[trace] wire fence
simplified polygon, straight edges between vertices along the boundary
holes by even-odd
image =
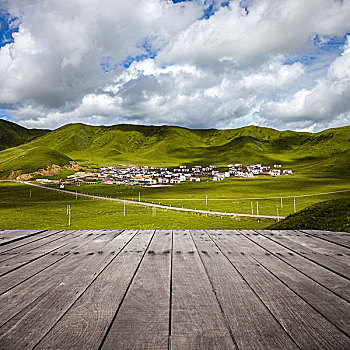
[[[122,212],[125,216],[125,205],[142,206],[146,207],[152,205],[157,206],[162,209],[186,211],[197,211],[197,213],[212,214],[257,216],[273,216],[279,218],[285,217],[303,209],[313,204],[326,200],[346,196],[350,194],[350,189],[331,191],[320,193],[311,193],[295,195],[262,197],[252,197],[210,198],[207,194],[201,198],[148,198],[146,194],[141,196],[140,192],[134,197],[123,198],[107,197],[105,193],[91,193],[63,190],[35,185],[31,185],[35,188],[45,189],[47,193],[47,198],[40,197],[39,201],[35,193],[34,195],[31,189],[28,189],[28,194],[25,195],[28,201],[18,197],[11,200],[12,204],[17,201],[23,205],[32,205],[30,204],[44,205],[50,203],[61,203],[62,200],[57,199],[57,194],[63,195],[65,202],[69,203],[76,200],[83,203],[93,200],[110,200],[123,205]],[[10,204],[9,200],[4,200],[0,202],[2,205]],[[154,211],[152,208],[152,216],[154,216]],[[138,209],[140,213],[143,211]]]

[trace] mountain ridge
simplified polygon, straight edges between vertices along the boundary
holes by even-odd
[[[262,163],[270,165],[276,162],[307,172],[310,166],[314,171],[315,167],[327,172],[333,158],[345,157],[345,166],[349,157],[350,141],[350,126],[329,129],[316,133],[298,132],[289,130],[281,131],[270,128],[250,126],[234,129],[192,129],[174,126],[152,126],[125,124],[121,124],[110,126],[92,126],[80,123],[70,123],[51,131],[41,130],[33,132],[31,136],[38,134],[34,139],[25,139],[23,144],[14,146],[0,151],[0,176],[5,176],[11,170],[26,170],[21,159],[30,151],[33,158],[41,158],[40,165],[51,165],[58,161],[62,163],[73,160],[82,165],[93,167],[122,163],[128,163],[171,167],[183,164],[197,164],[206,165],[213,164],[221,166],[234,162],[245,163]],[[0,126],[0,135],[7,133],[2,124]],[[347,165],[342,175],[350,174],[350,169]],[[56,152],[49,152],[50,148]]]
[[[41,129],[29,129],[12,122],[0,118],[0,151],[10,147],[14,147],[30,141],[49,132],[49,130]]]

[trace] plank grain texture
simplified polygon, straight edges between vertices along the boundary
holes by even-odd
[[[215,243],[210,239],[206,233],[199,231],[192,231],[191,234],[198,250],[211,282],[216,295],[236,343],[239,349],[247,350],[281,349],[299,349],[265,306],[257,297],[253,290],[240,274],[230,259],[223,255]],[[264,323],[264,327],[260,326]]]
[[[329,231],[309,230],[301,230],[301,232],[307,233],[314,236],[328,241],[345,247],[350,249],[350,233],[344,232],[333,232]]]
[[[122,349],[164,349],[168,349],[169,335],[170,280],[171,272],[172,231],[157,231],[154,236],[151,243],[133,280],[128,291],[103,344],[102,350],[111,349],[115,349],[115,343]],[[129,339],[133,339],[132,343]]]
[[[82,349],[86,350],[99,348],[120,304],[123,300],[128,287],[153,235],[153,231],[135,232],[123,232],[116,243],[111,245],[105,252],[111,258],[110,262],[96,277],[89,287],[66,313],[58,323],[53,327],[49,331],[36,347],[36,349]]]
[[[92,231],[9,231],[0,231],[0,315],[0,349],[92,349],[237,349],[242,350],[273,349],[350,349],[350,291],[349,234],[312,230],[290,231],[115,231],[102,230]]]
[[[198,349],[199,345],[203,349],[235,349],[237,348],[231,334],[209,279],[189,231],[173,231],[173,248],[172,289],[172,308],[171,331],[171,344],[174,349]]]

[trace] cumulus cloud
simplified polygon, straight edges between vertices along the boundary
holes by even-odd
[[[350,30],[350,0],[262,0],[236,1],[200,0],[175,3],[169,0],[60,0],[49,2],[38,0],[11,0],[0,3],[20,24],[17,32],[13,33],[14,42],[0,47],[0,107],[24,126],[53,128],[69,122],[82,122],[92,124],[136,123],[145,124],[173,124],[191,127],[215,127],[224,128],[255,124],[285,129],[319,130],[323,128],[349,124],[350,44],[343,39]]]
[[[84,95],[90,93],[110,80],[111,74],[102,75],[101,62],[109,57],[117,74],[120,68],[117,64],[128,58],[145,54],[147,49],[156,51],[163,41],[167,41],[176,31],[184,29],[200,15],[200,8],[195,4],[188,3],[177,7],[161,0],[156,1],[144,0],[117,1],[107,0],[103,1],[85,0],[44,2],[40,0],[12,0],[7,3],[7,8],[10,13],[21,18],[21,22],[18,33],[13,33],[14,43],[1,48],[2,75],[0,101],[13,103],[29,100],[48,107],[57,108],[69,101],[75,101],[82,99]],[[152,44],[154,48],[145,46],[153,37]]]
[[[326,125],[330,120],[334,121],[336,126],[342,122],[349,124],[350,118],[350,36],[348,36],[347,41],[342,54],[333,61],[330,65],[326,76],[320,78],[314,88],[310,89],[302,89],[294,94],[291,99],[286,101],[268,104],[265,110],[266,115],[273,118],[290,122],[295,125],[306,125],[315,127],[317,123],[320,125]]]

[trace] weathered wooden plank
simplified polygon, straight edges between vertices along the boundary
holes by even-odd
[[[347,248],[350,248],[350,233],[344,232],[333,232],[329,231],[309,230],[298,230],[317,237],[339,245],[343,246]]]
[[[67,256],[68,255],[54,254],[50,254],[34,261],[30,264],[25,265],[19,269],[16,269],[5,275],[0,278],[0,296],[20,284],[51,266]]]
[[[302,349],[350,349],[350,339],[340,331],[330,322],[290,289],[272,274],[253,259],[247,255],[241,246],[236,234],[218,236],[218,232],[209,232],[210,236],[224,254],[229,259],[262,301],[295,342]]]
[[[310,278],[347,301],[350,302],[350,281],[338,275],[310,260],[306,259],[276,242],[260,234],[260,231],[256,231],[251,233],[248,231],[244,231],[246,236],[247,236],[258,245],[267,250],[267,254],[273,254],[282,260]]]
[[[153,236],[153,231],[139,231],[131,241],[96,278],[84,293],[54,326],[50,330],[37,346],[36,349],[82,349],[86,350],[91,349],[98,349],[119,307],[123,300],[136,271]],[[122,247],[117,244],[112,244],[110,248],[118,252]]]
[[[73,231],[52,230],[48,231],[43,231],[36,234],[35,235],[24,238],[19,241],[16,241],[5,245],[0,247],[0,256],[5,255],[9,253],[13,250],[18,249],[18,248],[26,245],[46,237],[60,233],[63,234],[67,234]]]
[[[235,240],[239,245],[240,248],[244,250],[245,254],[252,258],[259,263],[266,269],[273,274],[287,286],[330,321],[345,333],[350,335],[350,304],[307,276],[306,276],[282,260],[276,255],[271,254],[259,246],[246,235],[247,231],[239,231],[244,235],[236,236]]]
[[[290,250],[336,273],[345,278],[350,279],[350,272],[349,265],[347,261],[340,261],[332,256],[320,252],[310,248],[306,245],[303,245],[297,242],[282,235],[275,231],[267,231],[261,230],[259,233],[272,240],[284,246]]]
[[[85,261],[80,263],[78,267],[70,275],[63,279],[59,284],[48,290],[34,303],[25,308],[2,327],[2,334],[0,341],[4,345],[6,349],[23,349],[32,348],[38,342],[86,290],[106,266],[114,259],[115,255],[114,251],[105,247],[114,239],[119,242],[111,246],[118,249],[120,243],[125,245],[127,241],[131,239],[129,234],[121,234],[115,238],[111,235],[101,235],[95,240],[92,254],[85,255]],[[31,327],[35,323],[35,328]]]
[[[42,230],[7,230],[5,231],[1,231],[0,238],[0,246],[2,246],[24,239],[24,238],[36,235],[38,233],[42,232]]]
[[[103,350],[110,349],[115,349],[117,343],[121,349],[168,349],[169,327],[170,282],[171,267],[172,231],[158,231],[156,232],[126,296],[106,337],[102,347]]]
[[[73,239],[63,247],[19,267],[0,278],[0,291],[6,292],[0,297],[0,349],[25,349],[35,347],[41,349],[92,349],[129,348],[162,349],[168,346],[167,337],[171,329],[171,347],[175,349],[234,349],[236,344],[238,349],[285,349],[298,347],[302,349],[349,349],[349,305],[345,300],[350,300],[350,281],[317,262],[281,244],[281,239],[317,253],[319,257],[330,255],[340,247],[343,253],[344,245],[317,238],[303,238],[299,242],[287,237],[273,240],[254,231],[209,232],[210,236],[203,232],[176,231],[174,237],[175,242],[173,260],[169,244],[172,237],[165,232],[147,233],[141,232],[132,239],[134,232],[124,232],[125,244],[131,240],[124,249],[116,238],[120,231],[89,231],[72,234]],[[47,249],[46,231],[2,247],[15,252],[18,257],[28,252],[36,253]],[[333,261],[342,262],[342,256],[335,256]],[[169,323],[169,306],[171,302],[171,327]]]
[[[348,270],[350,267],[350,250],[344,247],[318,238],[312,235],[305,233],[301,231],[273,231],[276,239],[280,237],[287,240],[292,241],[300,245],[300,246],[309,248],[315,255],[315,252],[338,261],[342,264],[348,265]]]
[[[70,233],[70,234],[60,237],[57,239],[53,239],[49,237],[51,240],[42,246],[37,242],[33,242],[39,246],[27,252],[17,255],[15,255],[0,264],[0,277],[12,271],[38,259],[56,250],[57,249],[66,245],[74,238],[75,232]]]
[[[34,261],[29,264],[23,266],[19,269],[17,269],[7,274],[1,278],[0,291],[0,295],[17,285],[23,282],[39,273],[62,259],[68,256],[69,252],[86,242],[90,241],[94,238],[96,238],[96,234],[88,233],[91,231],[79,231],[74,233],[74,237],[70,243],[60,249],[57,250],[50,254],[45,255],[41,258]],[[122,231],[97,231],[97,235],[108,234],[117,235]],[[74,254],[79,254],[79,250],[75,250]],[[66,231],[72,233],[75,231]]]
[[[54,257],[65,257],[59,265],[54,265],[29,279],[0,296],[0,326],[2,325],[22,310],[29,305],[39,301],[42,295],[50,289],[58,285],[72,273],[79,268],[82,261],[86,260],[86,255],[96,252],[96,240],[101,236],[101,232],[80,231],[76,233],[78,241],[74,240],[66,246],[56,250],[45,257],[50,255]],[[17,270],[19,271],[34,263],[32,263]],[[6,279],[2,276],[1,280]],[[13,272],[7,274],[10,276]],[[83,234],[79,236],[82,232]]]
[[[59,240],[69,235],[74,231],[68,233],[60,231],[50,231],[53,233],[44,237],[40,237],[40,239],[34,240],[28,244],[22,245],[18,245],[18,247],[12,249],[4,253],[0,254],[0,265],[4,265],[6,261],[14,258],[20,255],[26,254],[28,255],[32,253],[36,248],[42,247],[45,249],[45,245],[52,242]]]
[[[192,231],[191,233],[197,249],[208,274],[217,298],[239,349],[245,350],[249,349],[253,350],[262,349],[299,349],[280,325],[231,263],[220,251],[214,243],[203,231]]]
[[[193,241],[188,231],[173,231],[172,288],[171,331],[171,346],[175,349],[198,349],[198,345],[203,349],[208,349],[212,348],[221,349],[233,349],[237,348],[231,336],[223,314],[221,310]]]

